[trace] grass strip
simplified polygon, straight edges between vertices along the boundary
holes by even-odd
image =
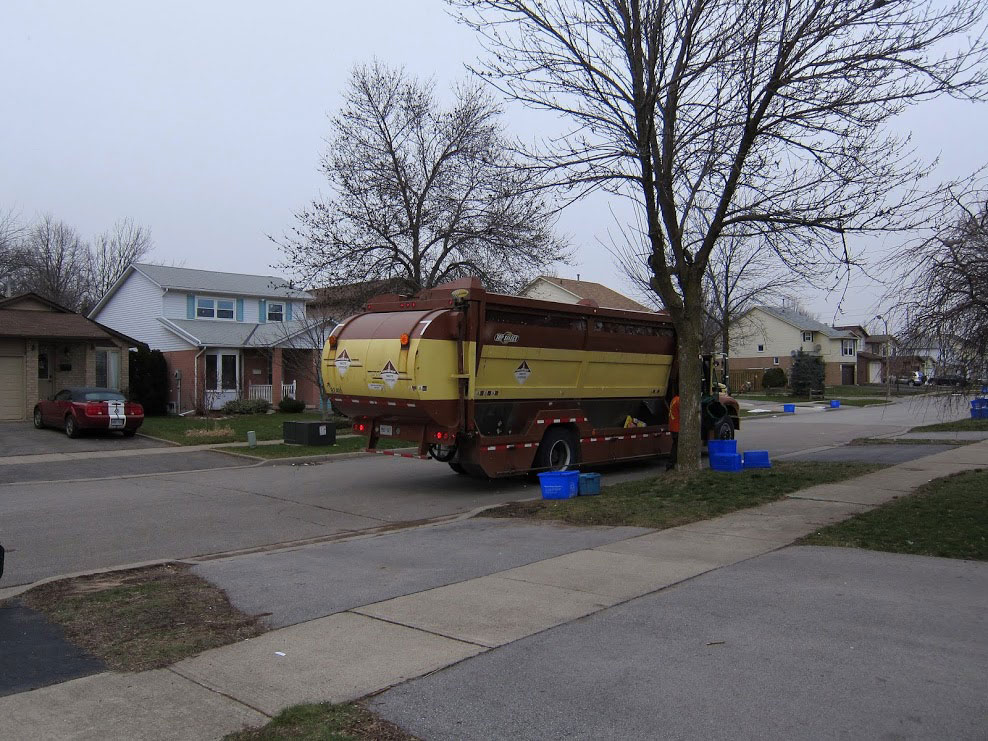
[[[623,525],[662,529],[682,525],[777,500],[792,492],[815,485],[840,481],[881,469],[881,465],[864,463],[784,462],[774,463],[772,469],[750,469],[735,474],[704,470],[689,474],[674,472],[661,476],[604,487],[600,496],[578,497],[567,500],[537,500],[511,503],[480,513],[480,517],[522,518],[542,520],[555,520],[576,525]]]
[[[120,671],[140,671],[163,667],[206,650],[265,633],[258,616],[249,616],[234,608],[223,591],[190,572],[188,565],[167,564],[158,566],[65,579],[36,587],[19,597],[27,606],[43,613],[62,627],[68,640],[101,659],[112,669]]]
[[[366,450],[368,440],[364,437],[349,437],[338,439],[334,445],[323,445],[315,446],[282,444],[258,446],[254,448],[236,447],[218,448],[218,450],[264,459],[274,459],[339,454]],[[390,449],[410,447],[414,444],[403,440],[382,440],[378,442],[377,449]]]
[[[417,741],[417,737],[410,735],[395,725],[382,719],[361,706],[353,703],[334,704],[323,703],[296,705],[283,710],[264,726],[226,735],[224,741],[280,741],[289,739],[293,741]]]
[[[189,417],[167,416],[145,418],[139,432],[146,435],[171,441],[184,445],[195,445],[205,443],[245,442],[248,431],[255,431],[257,440],[283,440],[283,423],[291,421],[321,421],[322,415],[316,412],[306,412],[294,414],[277,412],[272,414],[234,415],[222,417]],[[229,431],[222,434],[212,434],[224,429]]]
[[[804,544],[856,548],[919,555],[988,561],[988,470],[977,469],[934,480],[921,487],[914,493],[847,520],[822,529],[804,539]]]
[[[853,446],[876,445],[952,445],[959,446],[972,444],[979,441],[973,440],[963,440],[948,438],[944,439],[882,438],[855,438],[847,444]]]
[[[978,419],[969,418],[956,421],[927,425],[911,428],[909,432],[946,431],[988,431],[988,419]]]

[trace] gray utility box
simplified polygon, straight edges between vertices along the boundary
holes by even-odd
[[[288,444],[307,445],[333,445],[336,441],[336,430],[334,422],[318,421],[292,421],[283,423],[283,434],[284,442]]]

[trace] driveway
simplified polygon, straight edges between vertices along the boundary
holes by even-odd
[[[988,566],[981,563],[844,549],[796,547],[757,557],[518,641],[390,690],[370,701],[371,708],[416,735],[433,741],[474,739],[729,738],[733,739],[906,738],[983,739],[988,706],[985,696]]]
[[[169,444],[138,436],[127,439],[116,433],[89,433],[75,439],[68,438],[62,431],[48,428],[39,430],[34,428],[32,422],[15,422],[11,423],[0,423],[0,457],[38,454],[92,452],[114,450],[165,447]]]

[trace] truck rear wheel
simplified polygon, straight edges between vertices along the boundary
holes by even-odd
[[[554,427],[546,431],[535,457],[535,468],[542,470],[557,471],[562,471],[575,468],[579,465],[580,459],[578,442],[572,431],[561,427]]]

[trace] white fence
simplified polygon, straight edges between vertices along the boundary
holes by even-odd
[[[265,400],[273,404],[273,388],[271,384],[250,384],[248,390],[248,398]],[[289,384],[282,384],[282,398],[296,398],[296,381]]]

